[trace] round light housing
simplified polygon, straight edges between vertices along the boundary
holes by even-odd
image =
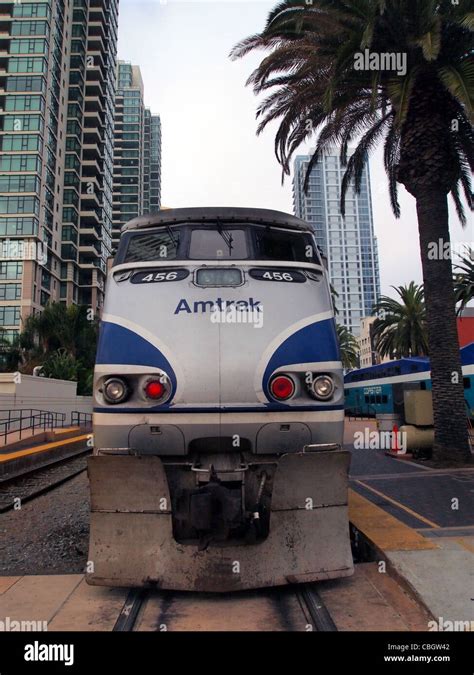
[[[281,401],[290,399],[294,395],[295,391],[295,385],[293,379],[286,375],[278,375],[270,382],[270,392],[274,398]]]
[[[159,401],[164,399],[168,397],[170,390],[170,385],[169,381],[166,377],[162,376],[162,377],[150,379],[147,381],[144,387],[144,392],[146,397],[154,401]]]
[[[129,393],[129,388],[125,381],[120,378],[109,378],[105,383],[103,389],[103,394],[105,399],[108,403],[117,404],[123,402],[127,397]]]
[[[333,396],[335,388],[334,382],[330,376],[326,375],[321,375],[314,378],[312,384],[312,391],[315,397],[320,400],[328,400]]]

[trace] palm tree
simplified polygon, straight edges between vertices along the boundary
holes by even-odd
[[[474,19],[471,0],[334,0],[286,0],[271,10],[264,31],[240,42],[231,53],[231,58],[240,58],[255,48],[271,51],[248,79],[255,92],[269,94],[258,107],[259,133],[271,122],[280,120],[275,140],[275,152],[285,174],[290,173],[290,160],[297,149],[318,131],[317,146],[308,165],[305,187],[312,168],[330,147],[339,146],[346,169],[342,184],[341,211],[344,216],[345,193],[352,184],[359,192],[367,155],[382,140],[392,208],[398,218],[400,211],[396,184],[401,183],[416,200],[431,360],[435,433],[433,457],[441,461],[470,461],[470,455],[467,434],[450,256],[433,255],[433,245],[440,241],[449,246],[448,194],[452,194],[460,220],[466,223],[461,194],[462,189],[469,209],[474,207],[470,173],[474,168],[474,133],[472,125],[474,98]],[[351,142],[357,143],[353,155],[347,151]]]
[[[73,305],[67,306],[58,302],[47,303],[40,314],[32,315],[27,318],[22,335],[26,346],[36,342],[45,355],[57,349],[64,349],[73,359],[87,353],[89,357],[92,347],[92,358],[95,354],[95,348],[97,329],[97,321],[89,321],[88,316],[88,307],[84,305]]]
[[[22,372],[32,372],[34,366],[43,365],[45,374],[50,377],[59,377],[59,373],[66,379],[78,380],[78,394],[89,394],[91,390],[91,375],[94,364],[98,332],[98,321],[88,319],[89,308],[84,305],[71,305],[67,307],[61,303],[53,302],[46,305],[41,313],[28,317],[18,340],[18,356],[22,363]]]
[[[426,314],[423,287],[412,281],[408,286],[391,287],[398,293],[399,300],[386,296],[381,295],[373,310],[373,314],[378,317],[373,325],[373,332],[375,348],[382,357],[387,356],[396,358],[418,356],[426,356],[428,352],[428,344],[426,326]]]
[[[350,370],[358,366],[359,362],[359,346],[357,341],[353,334],[344,326],[337,323],[336,328],[341,355],[341,359],[344,370]]]
[[[66,317],[67,310],[64,304],[57,302],[51,302],[46,305],[41,313],[30,315],[26,320],[22,332],[26,347],[32,343],[37,345],[39,351],[46,353],[50,352],[62,346],[62,340],[61,335],[65,329]]]
[[[332,284],[330,282],[330,291],[334,314],[337,315],[339,314],[339,311],[337,307],[337,299],[339,298],[339,294],[338,293]]]
[[[458,314],[460,314],[470,301],[474,299],[474,250],[469,248],[465,255],[461,257],[460,262],[455,266],[454,283],[456,304],[460,302],[458,309]]]

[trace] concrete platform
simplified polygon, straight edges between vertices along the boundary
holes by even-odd
[[[64,459],[75,454],[79,451],[87,449],[86,443],[91,437],[91,433],[85,433],[83,429],[77,427],[58,430],[52,435],[53,440],[48,442],[41,441],[33,443],[31,438],[27,446],[20,449],[11,448],[7,451],[4,447],[0,455],[0,481],[9,480],[26,471],[43,467],[59,460]]]
[[[346,422],[346,448],[352,451],[349,511],[351,521],[376,552],[378,559],[386,561],[394,576],[414,594],[436,620],[472,622],[470,630],[474,630],[474,468],[448,469],[437,470],[428,467],[421,462],[405,461],[387,456],[383,450],[355,450],[350,444],[356,431],[376,428],[372,421]]]
[[[277,588],[220,595],[199,593],[182,593],[151,591],[139,615],[135,629],[139,631],[209,631],[213,630],[264,631],[307,630],[308,620],[302,612],[292,587]],[[87,585],[82,575],[61,575],[55,576],[0,577],[0,622],[27,622],[35,621],[49,631],[111,631],[126,601],[129,589],[94,587]],[[379,574],[376,563],[358,565],[353,577],[318,584],[318,589],[339,630],[425,631],[429,617],[389,574]]]
[[[86,431],[86,427],[72,426],[48,428],[42,430],[41,428],[31,429],[24,429],[21,431],[8,432],[8,441],[5,443],[3,438],[0,439],[0,454],[7,453],[25,448],[42,443],[65,439],[78,434],[82,431]]]

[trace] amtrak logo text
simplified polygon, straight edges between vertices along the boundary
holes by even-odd
[[[216,311],[223,312],[233,308],[241,312],[248,311],[253,313],[263,311],[260,300],[255,300],[251,297],[247,300],[224,300],[220,297],[215,300],[203,301],[197,301],[190,303],[185,299],[180,299],[174,313],[176,315],[181,313],[192,314],[204,313]]]

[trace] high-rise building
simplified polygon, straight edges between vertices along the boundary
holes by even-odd
[[[113,152],[114,106],[118,11],[118,0],[71,0],[74,6],[71,47],[66,155],[63,225],[62,268],[66,275],[62,280],[61,298],[67,301],[89,305],[95,310],[100,310],[103,300],[107,261],[111,253]],[[66,221],[70,212],[75,219],[77,210],[79,219],[78,234],[78,258],[75,257],[74,242],[67,239],[68,225],[74,227],[74,221]],[[82,137],[77,135],[82,120]],[[71,250],[73,265],[67,262]],[[77,170],[79,158],[80,176]],[[73,277],[77,271],[77,283]]]
[[[341,163],[338,151],[326,151],[321,160],[311,171],[307,194],[303,188],[310,156],[297,156],[295,160],[293,186],[294,214],[313,225],[318,244],[327,257],[330,281],[338,295],[336,302],[338,311],[337,320],[344,325],[355,335],[360,334],[361,318],[371,314],[372,308],[380,293],[380,284],[377,245],[373,223],[369,167],[367,163],[364,169],[360,194],[356,193],[354,186],[350,186],[346,198],[346,211],[344,219],[340,212],[341,183],[345,170]]]
[[[148,109],[145,109],[145,163],[144,186],[144,213],[153,213],[159,210],[161,206],[161,121],[159,115],[152,115]]]
[[[11,340],[19,331],[26,317],[41,310],[48,301],[78,302],[90,305],[96,311],[101,309],[107,260],[111,247],[113,108],[115,80],[118,0],[41,0],[16,2],[0,0],[0,198],[0,326],[4,329],[1,336]]]
[[[139,67],[120,60],[117,67],[117,87],[115,103],[113,198],[113,246],[117,245],[122,226],[131,219],[140,215],[158,210],[160,205],[161,134],[160,117],[152,115],[144,105],[144,85]]]

